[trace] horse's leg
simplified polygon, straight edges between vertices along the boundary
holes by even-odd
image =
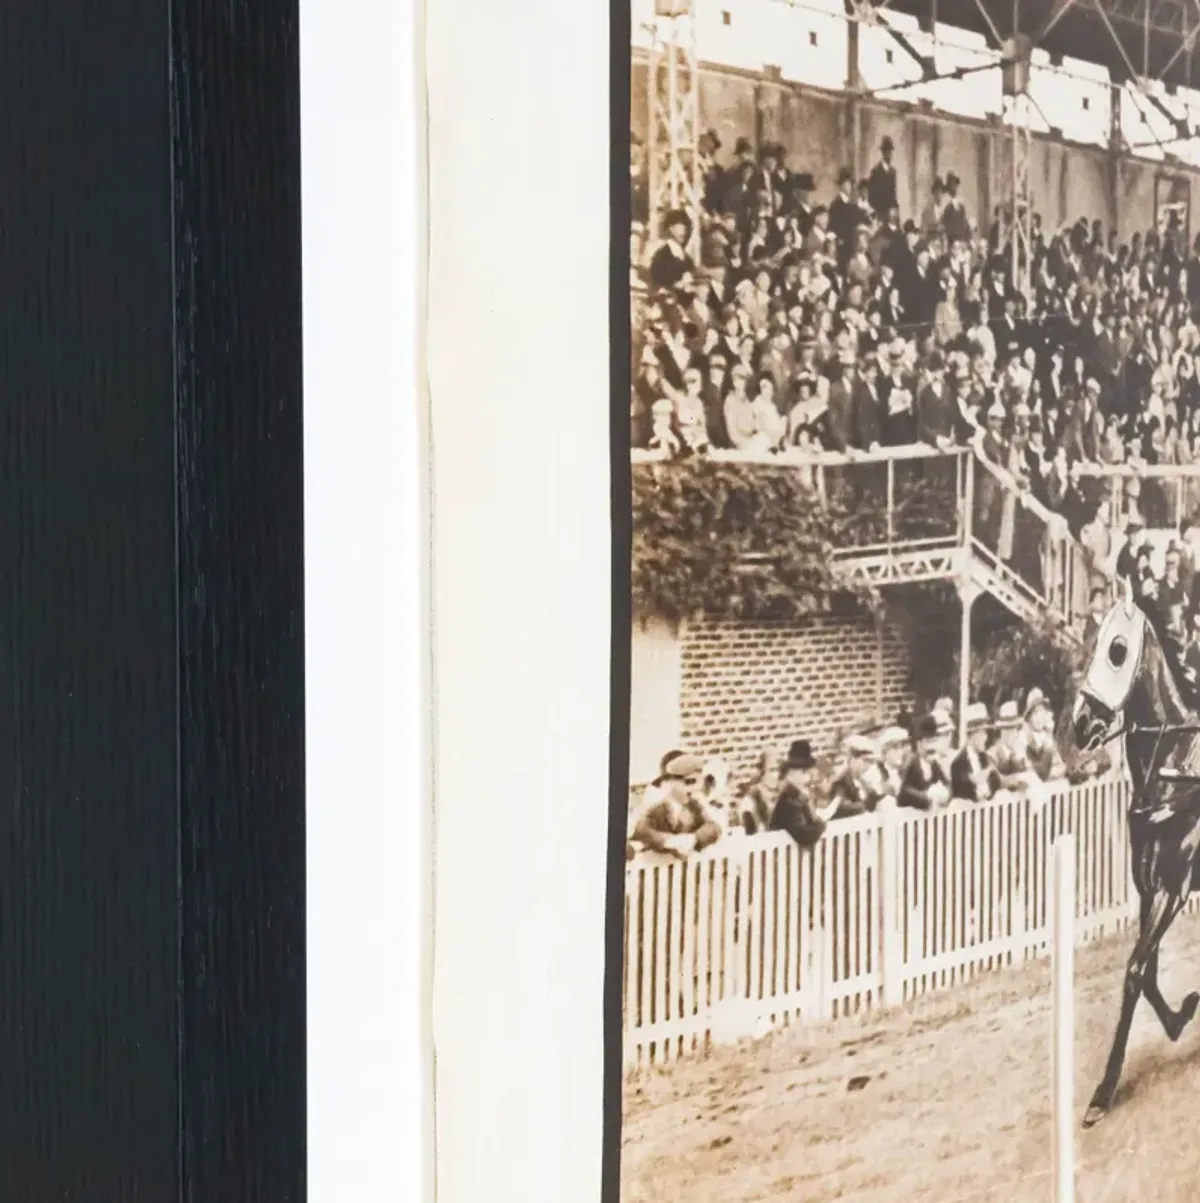
[[[1193,992],[1187,995],[1178,1012],[1171,1009],[1162,996],[1157,980],[1158,959],[1159,951],[1156,946],[1146,964],[1143,985],[1143,994],[1154,1010],[1165,1032],[1171,1041],[1177,1041],[1188,1024],[1195,1015],[1200,1003],[1200,993]],[[1177,915],[1182,905],[1177,904],[1172,919]]]
[[[1127,964],[1120,1015],[1104,1075],[1093,1096],[1085,1115],[1083,1127],[1091,1127],[1109,1111],[1122,1069],[1132,1019],[1146,979],[1146,969],[1174,915],[1170,895],[1159,885],[1151,895],[1142,894],[1138,937]]]

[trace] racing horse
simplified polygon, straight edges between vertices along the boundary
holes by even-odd
[[[1085,1113],[1083,1127],[1092,1127],[1109,1111],[1121,1075],[1131,1023],[1139,999],[1145,996],[1170,1040],[1176,1042],[1200,1006],[1200,993],[1190,993],[1176,1011],[1164,1000],[1158,984],[1158,953],[1162,938],[1184,906],[1192,886],[1200,837],[1200,720],[1200,694],[1172,653],[1156,608],[1141,605],[1125,579],[1122,593],[1101,623],[1088,669],[1073,706],[1072,723],[1076,745],[1085,753],[1123,736],[1133,791],[1127,815],[1132,877],[1139,898],[1138,935],[1126,967],[1119,1018],[1105,1071]]]

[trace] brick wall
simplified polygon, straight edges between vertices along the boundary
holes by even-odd
[[[681,730],[685,744],[706,755],[721,755],[740,773],[748,770],[764,747],[786,747],[794,738],[810,738],[818,751],[828,750],[846,729],[875,711],[888,718],[911,702],[907,690],[908,660],[906,643],[894,627],[877,625],[867,617],[819,617],[804,623],[709,622],[686,625],[681,632]]]

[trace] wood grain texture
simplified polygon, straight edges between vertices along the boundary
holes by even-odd
[[[304,1198],[305,1041],[304,1012],[303,627],[299,115],[298,19],[295,0],[174,0],[172,7],[172,103],[179,551],[181,956],[180,981],[182,1192],[186,1200],[300,1201]]]
[[[4,5],[0,10],[0,555],[0,822],[5,856],[0,878],[0,1127],[4,1135],[0,1196],[10,1203],[106,1199],[154,1201],[176,1197],[176,759],[172,326],[166,14],[133,2]]]
[[[0,5],[0,749],[0,1196],[6,1203],[297,1200],[304,1198],[304,919],[301,372],[297,9],[295,4],[58,0],[48,5]]]

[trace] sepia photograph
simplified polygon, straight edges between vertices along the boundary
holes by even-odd
[[[630,15],[628,153],[628,390],[631,539],[629,665],[627,816],[620,953],[620,1104],[620,1203],[968,1200],[1183,1203],[1196,1198],[1200,1148],[1191,1135],[1200,1089],[1200,908],[1191,890],[1200,840],[1200,210],[1200,5],[1177,0],[632,0]]]

